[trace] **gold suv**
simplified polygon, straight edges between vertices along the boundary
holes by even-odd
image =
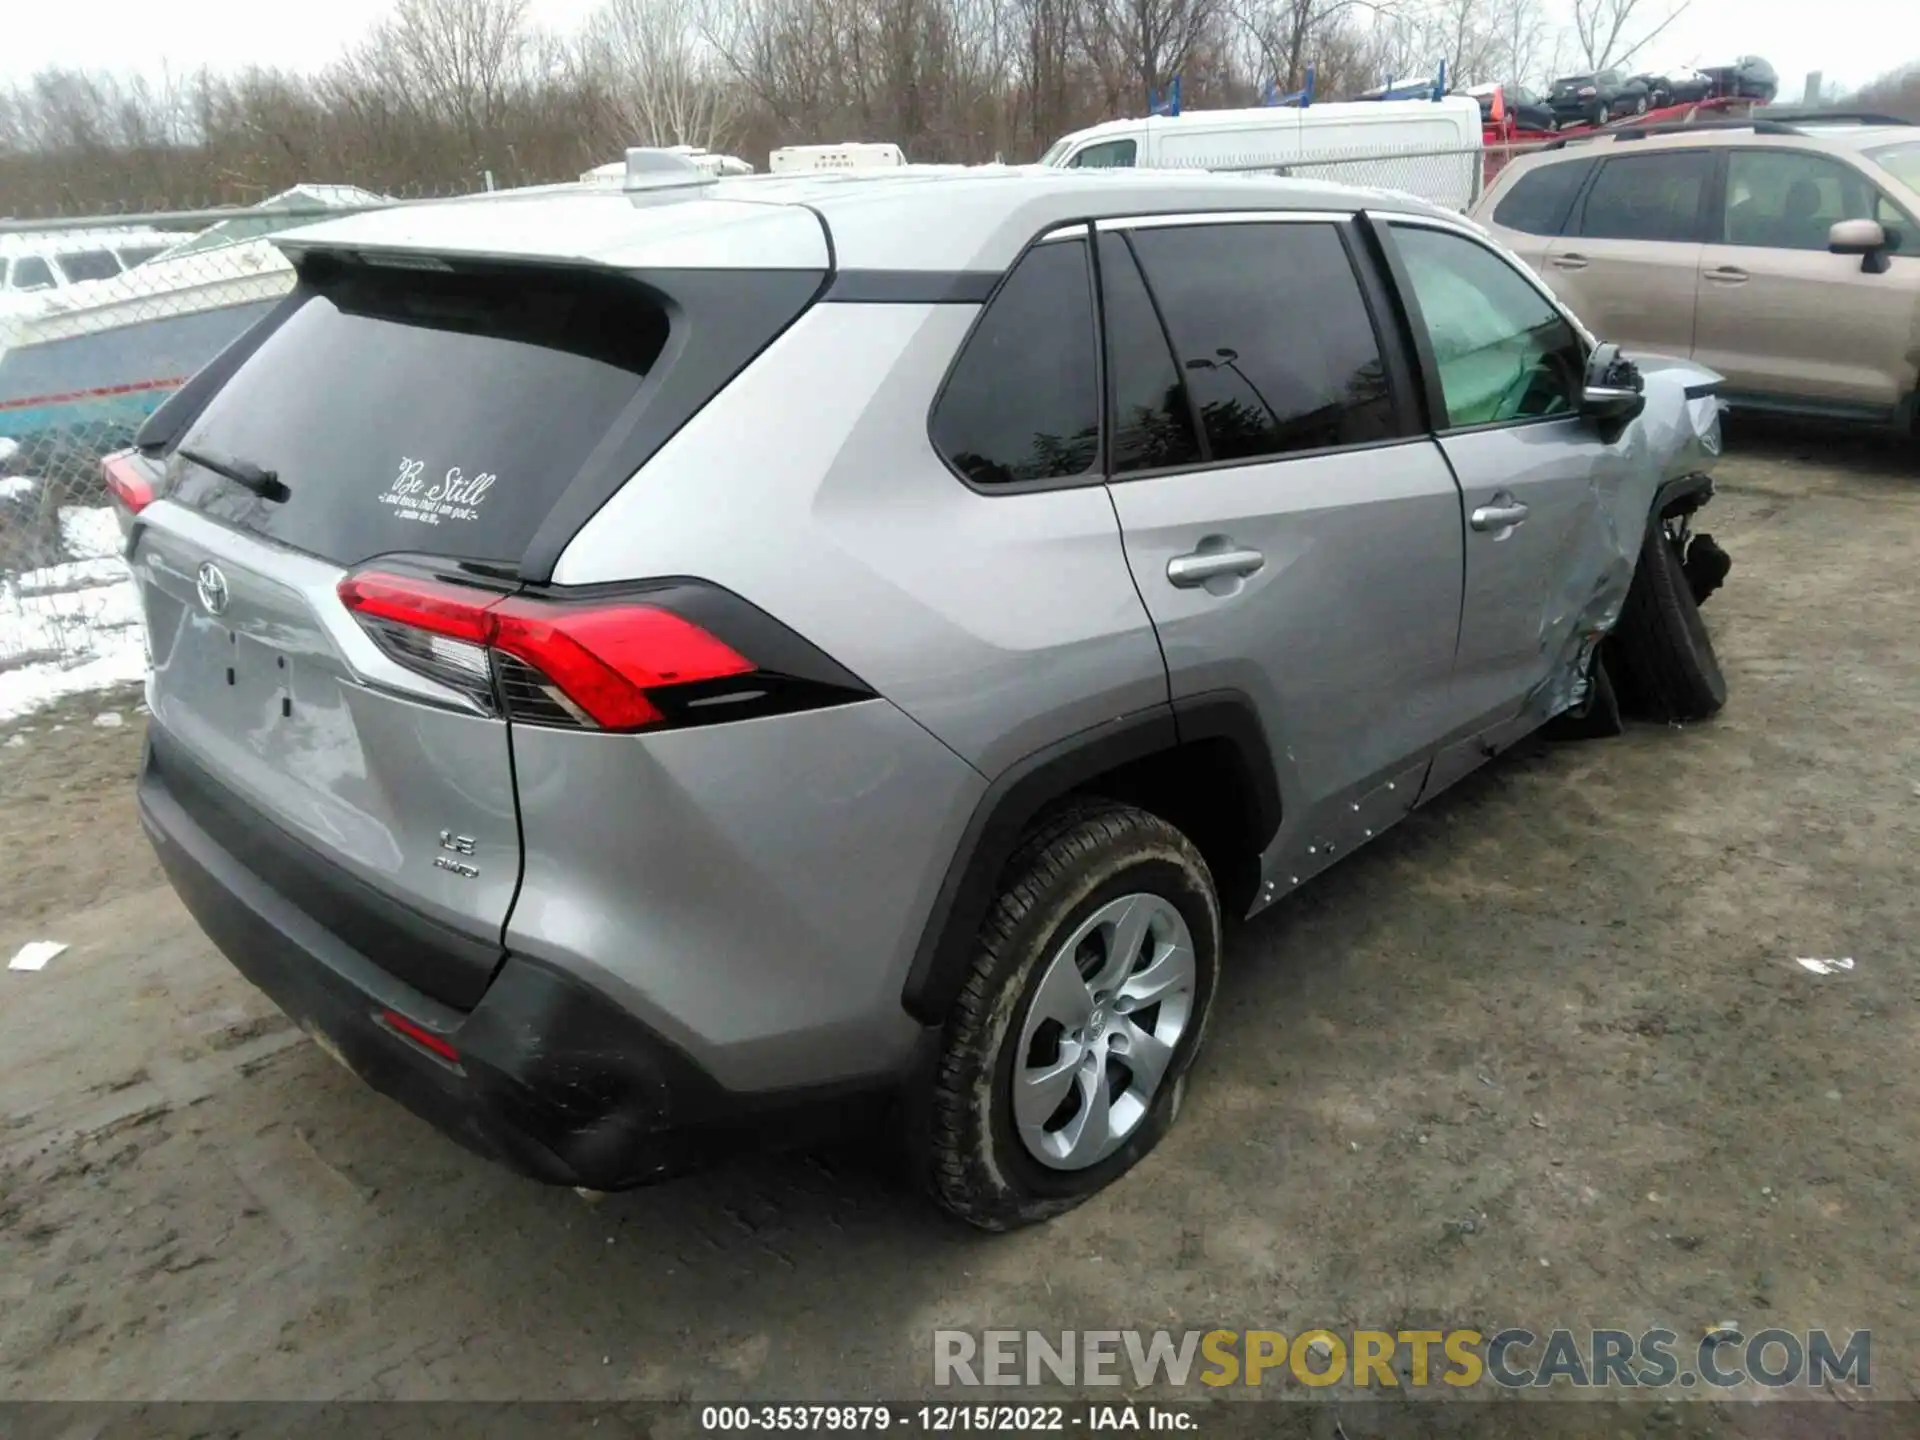
[[[1688,126],[1648,126],[1559,141],[1506,167],[1476,205],[1472,216],[1528,262],[1591,329],[1631,351],[1686,357],[1722,373],[1730,406],[1914,428],[1920,373],[1920,128],[1885,116],[1830,113],[1794,121],[1769,118]]]

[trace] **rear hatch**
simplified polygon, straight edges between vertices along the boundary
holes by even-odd
[[[1550,103],[1561,106],[1578,105],[1583,99],[1592,100],[1592,95],[1583,96],[1581,92],[1595,90],[1594,76],[1577,76],[1556,79],[1551,86]]]
[[[414,258],[404,264],[309,254],[301,265],[303,299],[177,437],[158,499],[136,517],[129,556],[143,593],[152,654],[153,770],[193,818],[303,910],[398,978],[454,1007],[476,1004],[498,963],[521,861],[508,723],[487,648],[380,618],[394,576],[406,580],[416,607],[445,590],[474,615],[521,586],[523,557],[562,499],[579,506],[578,479],[634,434],[667,369],[685,365],[686,331],[699,329],[658,285],[610,271]],[[767,315],[763,345],[792,315]]]

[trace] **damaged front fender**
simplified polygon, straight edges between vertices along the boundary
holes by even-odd
[[[1677,500],[1695,508],[1712,495],[1710,473],[1722,450],[1722,403],[1718,395],[1721,376],[1691,362],[1660,357],[1635,357],[1646,401],[1639,415],[1612,435],[1604,462],[1593,467],[1591,504],[1582,508],[1581,530],[1571,538],[1559,578],[1561,594],[1543,610],[1542,650],[1555,657],[1527,709],[1538,722],[1581,706],[1593,681],[1595,652],[1620,618],[1649,524],[1658,522],[1663,507]]]

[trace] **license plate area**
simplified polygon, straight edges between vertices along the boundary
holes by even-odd
[[[217,617],[188,613],[182,643],[175,645],[168,676],[176,702],[203,712],[208,720],[227,727],[236,738],[251,736],[258,726],[270,727],[293,716],[294,660],[285,651],[221,622]]]

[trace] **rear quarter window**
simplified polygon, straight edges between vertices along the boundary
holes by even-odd
[[[1098,461],[1100,404],[1091,277],[1085,239],[1044,241],[1020,260],[991,300],[964,345],[934,409],[930,428],[934,446],[952,467],[976,485],[989,487],[1068,479],[1090,473]]]
[[[1496,225],[1517,232],[1541,236],[1558,236],[1564,227],[1573,203],[1592,168],[1591,158],[1544,165],[1522,173],[1497,203],[1492,218]]]

